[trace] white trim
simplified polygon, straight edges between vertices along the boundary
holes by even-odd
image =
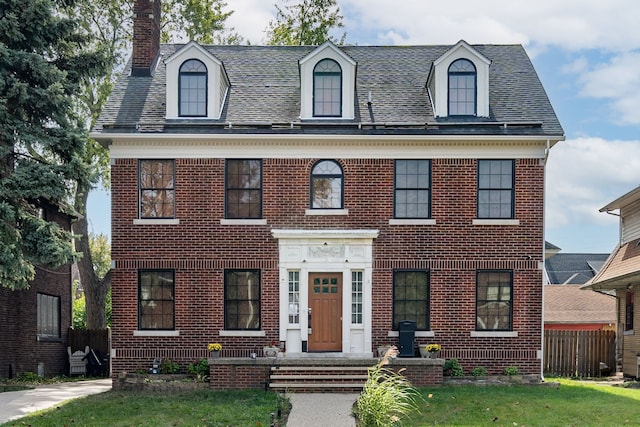
[[[146,218],[142,219],[133,219],[133,224],[136,225],[178,225],[180,224],[180,220],[176,218],[166,219],[149,219]]]
[[[338,229],[322,230],[278,229],[273,229],[272,232],[273,237],[277,239],[303,239],[307,240],[312,239],[364,239],[371,240],[378,237],[379,231],[377,230],[344,230]]]
[[[511,337],[518,337],[518,331],[471,331],[470,334],[471,337],[476,337],[480,338],[481,337],[485,338],[490,337],[490,338]]]
[[[511,226],[516,226],[520,225],[519,219],[474,219],[472,222],[473,225],[490,225]]]
[[[265,219],[226,219],[222,218],[224,219],[220,219],[220,224],[223,225],[257,225],[255,226],[262,225],[267,225],[267,220]]]
[[[422,338],[434,338],[435,336],[435,332],[433,331],[415,331],[415,337]],[[393,331],[388,331],[387,336],[388,337],[396,337],[400,336],[398,331],[395,331],[391,330]]]
[[[331,150],[333,158],[352,159],[365,159],[369,158],[382,159],[511,159],[530,158],[541,159],[545,157],[546,140],[498,140],[446,139],[403,137],[358,138],[343,135],[335,137],[326,137],[317,135],[312,138],[298,135],[281,135],[275,139],[258,137],[254,139],[244,135],[172,135],[158,134],[154,136],[145,135],[143,139],[132,135],[113,137],[113,143],[109,146],[111,158],[157,159],[196,158],[297,158],[321,158],[326,157],[327,150]]]
[[[623,336],[630,336],[634,335],[634,330],[632,329],[633,330],[629,330],[623,331]]]
[[[133,336],[140,337],[175,337],[180,336],[180,331],[176,330],[133,330]]]
[[[342,215],[348,215],[349,213],[348,209],[306,209],[305,211],[305,215],[310,216],[321,216]]]
[[[436,220],[434,219],[390,219],[389,221],[389,225],[425,225],[427,226],[436,225]]]
[[[266,335],[265,331],[259,330],[261,331],[255,331],[235,330],[219,330],[219,336],[224,337],[265,337]]]

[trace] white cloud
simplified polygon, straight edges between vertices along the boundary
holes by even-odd
[[[580,83],[582,87],[580,91],[581,96],[598,98],[608,100],[618,123],[625,124],[640,124],[640,117],[637,113],[640,109],[640,74],[638,70],[640,66],[640,52],[628,52],[612,57],[608,63],[600,64],[584,72],[580,78]]]
[[[546,221],[547,227],[551,229],[564,227],[570,225],[583,225],[587,228],[591,225],[596,225],[617,223],[617,219],[599,212],[600,208],[636,187],[640,184],[640,141],[609,141],[599,138],[579,138],[558,143],[551,151],[547,165],[547,179],[546,186],[547,192]]]

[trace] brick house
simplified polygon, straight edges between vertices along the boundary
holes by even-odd
[[[0,349],[0,378],[11,378],[21,373],[31,372],[47,376],[68,374],[68,358],[67,354],[68,332],[72,317],[72,292],[71,265],[65,265],[55,269],[36,265],[36,275],[28,290],[16,290],[0,287]],[[56,207],[44,202],[42,209],[47,220],[57,223],[66,230],[70,230],[71,218],[59,211]]]
[[[329,42],[319,46],[202,46],[196,43],[159,45],[159,1],[136,1],[133,59],[116,86],[92,136],[109,149],[112,162],[112,373],[148,368],[153,357],[167,356],[183,365],[206,355],[207,342],[223,343],[223,356],[246,357],[275,340],[289,358],[323,352],[338,357],[372,356],[377,346],[397,341],[399,321],[416,321],[415,343],[440,343],[446,358],[457,357],[466,370],[483,365],[495,374],[514,364],[525,374],[541,373],[544,193],[545,161],[552,146],[564,138],[562,129],[528,56],[520,45],[471,45],[463,41],[449,46],[337,46]]]
[[[612,213],[619,216],[620,226],[620,233],[619,242],[598,274],[583,287],[594,290],[608,292],[614,292],[617,300],[617,319],[618,327],[617,336],[621,338],[617,340],[618,351],[622,356],[622,371],[624,375],[629,377],[640,378],[640,333],[636,334],[634,330],[640,330],[640,310],[635,310],[635,303],[640,304],[640,186],[632,190],[600,209],[600,212]]]

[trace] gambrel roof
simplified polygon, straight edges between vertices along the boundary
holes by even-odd
[[[473,49],[490,61],[489,78],[489,117],[435,117],[427,88],[427,81],[432,64],[451,49],[452,45],[416,46],[340,46],[340,50],[356,63],[354,117],[347,120],[300,120],[301,82],[299,61],[311,54],[318,46],[203,46],[206,51],[222,63],[230,84],[219,118],[167,118],[165,102],[166,68],[165,62],[185,46],[181,44],[161,45],[161,59],[153,75],[148,77],[130,77],[130,64],[117,82],[110,98],[94,129],[93,136],[101,140],[109,140],[109,134],[149,133],[303,133],[455,135],[483,135],[548,137],[554,141],[562,138],[563,130],[528,56],[521,45],[473,45]]]

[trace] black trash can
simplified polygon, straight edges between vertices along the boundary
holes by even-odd
[[[399,357],[414,357],[414,343],[416,327],[416,321],[412,320],[403,320],[398,323],[399,338],[398,343]]]

